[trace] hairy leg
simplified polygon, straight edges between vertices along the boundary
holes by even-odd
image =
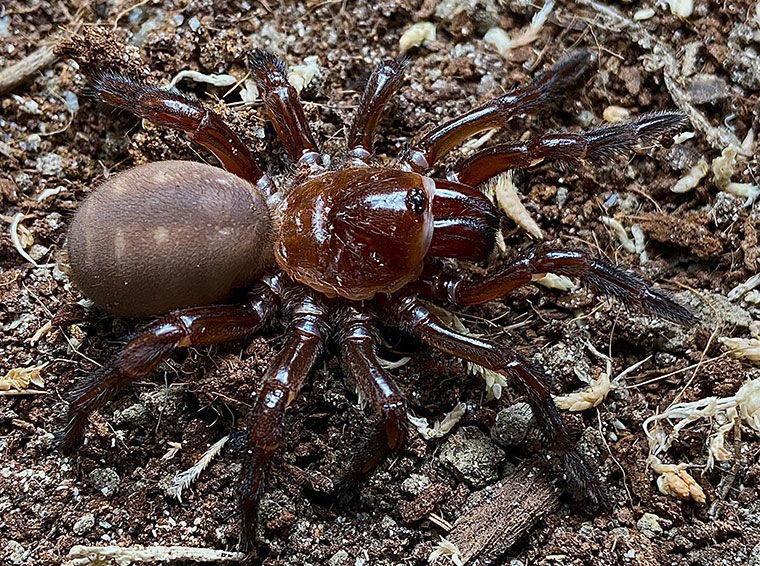
[[[257,80],[259,86],[263,92],[263,99],[278,136],[293,160],[314,170],[323,168],[322,157],[304,112],[298,93],[288,80],[284,62],[271,54],[260,50],[255,50],[248,54],[249,65]]]
[[[108,364],[89,378],[76,385],[71,394],[65,427],[57,434],[64,450],[71,451],[76,447],[90,413],[103,406],[127,385],[148,374],[179,347],[200,346],[236,340],[253,333],[269,320],[279,305],[279,297],[269,285],[261,284],[254,288],[248,301],[239,305],[225,305],[191,308],[173,312],[147,326],[126,344],[118,355]]]
[[[523,113],[537,113],[550,107],[558,101],[566,89],[578,80],[590,64],[590,54],[586,51],[577,51],[562,59],[527,85],[515,88],[502,96],[487,102],[481,106],[457,118],[451,120],[435,128],[416,142],[408,153],[400,161],[401,166],[422,174],[453,148],[468,138],[482,131],[502,126],[514,116]]]
[[[526,258],[507,265],[477,281],[469,281],[457,276],[450,276],[432,267],[427,269],[415,284],[420,293],[427,297],[446,300],[458,305],[478,304],[499,298],[519,287],[532,282],[535,278],[548,273],[580,278],[582,282],[596,290],[617,297],[626,307],[635,307],[662,318],[681,324],[693,324],[698,321],[689,310],[655,289],[647,282],[628,271],[619,268],[604,260],[593,258],[587,251],[579,250],[536,249],[532,251]]]
[[[407,405],[406,398],[392,379],[381,366],[376,354],[377,333],[373,319],[366,308],[348,305],[340,312],[339,325],[341,332],[340,338],[344,368],[356,381],[364,397],[370,402],[382,419],[379,429],[357,456],[352,469],[356,475],[364,474],[373,468],[387,452],[399,450],[403,445],[407,432]]]
[[[272,194],[274,190],[270,179],[264,172],[253,154],[224,122],[220,116],[200,103],[177,93],[141,83],[119,74],[107,72],[98,76],[94,83],[92,90],[97,99],[111,105],[131,112],[158,125],[181,131],[187,134],[190,139],[213,153],[228,171],[259,186],[268,194]]]
[[[360,163],[368,164],[372,152],[375,133],[378,122],[384,108],[389,99],[400,87],[406,65],[404,60],[385,59],[373,72],[366,86],[348,136],[348,143],[349,155]]]
[[[476,186],[497,175],[508,170],[532,167],[546,160],[552,160],[576,163],[587,161],[594,163],[604,162],[616,155],[628,153],[637,143],[653,141],[669,134],[673,134],[684,126],[686,119],[684,115],[678,112],[652,112],[640,116],[633,120],[606,125],[586,131],[575,133],[556,133],[538,136],[525,142],[506,143],[489,148],[479,152],[454,168],[447,176],[449,180],[472,186]]]
[[[548,446],[562,457],[568,476],[587,493],[594,503],[604,502],[605,497],[596,477],[583,461],[573,445],[549,391],[547,381],[540,371],[511,348],[506,345],[459,333],[447,327],[411,292],[403,290],[395,294],[387,295],[381,299],[384,307],[394,316],[401,326],[414,334],[429,345],[441,351],[482,366],[508,377],[532,408],[542,435]]]
[[[320,352],[328,330],[328,308],[322,295],[300,285],[297,289],[288,292],[287,311],[291,313],[292,322],[288,332],[289,336],[284,346],[266,373],[260,392],[248,418],[249,439],[243,464],[240,494],[242,518],[242,544],[247,547],[254,542],[259,498],[263,492],[266,473],[270,460],[283,441],[285,432],[285,416],[287,408],[297,394]]]

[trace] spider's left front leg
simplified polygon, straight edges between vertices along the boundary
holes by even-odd
[[[549,447],[561,456],[569,477],[588,494],[593,503],[603,503],[606,498],[595,474],[591,471],[578,453],[573,444],[551,396],[546,379],[540,371],[513,349],[502,343],[498,343],[459,333],[449,328],[425,306],[423,302],[408,287],[396,293],[379,297],[379,303],[393,315],[400,325],[434,348],[457,357],[482,366],[508,377],[532,408],[541,432]]]
[[[285,434],[285,418],[287,407],[295,398],[321,350],[328,328],[329,309],[322,295],[307,288],[299,286],[288,294],[286,309],[292,316],[288,339],[267,372],[253,408],[248,416],[248,427],[249,439],[244,458],[240,494],[242,517],[242,544],[247,547],[254,542],[259,498],[263,492],[265,478],[271,458],[283,442]]]
[[[357,476],[368,472],[376,465],[386,453],[396,451],[402,448],[407,434],[407,400],[393,380],[382,367],[376,353],[377,333],[372,316],[366,308],[348,304],[340,311],[341,344],[344,368],[355,379],[362,393],[370,402],[382,419],[379,428],[360,451],[353,464],[352,471]]]

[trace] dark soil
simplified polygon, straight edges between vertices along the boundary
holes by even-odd
[[[705,506],[661,494],[646,463],[648,448],[641,422],[673,401],[732,395],[759,370],[723,355],[717,336],[748,336],[760,317],[758,304],[720,299],[758,271],[758,205],[720,191],[709,173],[691,193],[675,194],[669,188],[704,156],[708,163],[725,147],[715,130],[743,141],[750,129],[760,132],[760,47],[754,2],[696,0],[694,14],[682,21],[658,1],[653,16],[628,28],[590,1],[560,2],[534,42],[503,57],[482,38],[495,25],[515,38],[539,8],[526,1],[310,2],[163,0],[88,3],[9,0],[0,5],[0,70],[46,45],[66,38],[55,61],[0,97],[0,377],[10,370],[44,364],[42,394],[0,397],[0,563],[62,565],[73,545],[167,545],[234,550],[238,539],[236,492],[240,467],[236,451],[225,449],[178,501],[166,493],[174,474],[193,465],[213,442],[241,427],[264,371],[284,336],[281,325],[246,343],[179,352],[150,377],[130,387],[91,419],[82,449],[65,457],[53,441],[71,386],[105,362],[145,320],[118,318],[83,305],[83,297],[59,268],[68,224],[82,199],[108,175],[141,163],[165,159],[216,160],[183,137],[99,105],[82,95],[90,71],[107,65],[160,84],[186,69],[246,77],[245,52],[254,45],[276,52],[292,66],[315,54],[322,72],[302,92],[306,112],[327,153],[338,152],[367,75],[382,57],[397,56],[400,35],[414,23],[426,19],[436,24],[437,40],[410,51],[406,82],[381,124],[376,153],[391,159],[422,131],[520,83],[575,48],[586,47],[595,53],[595,69],[552,115],[515,120],[489,144],[535,132],[595,125],[610,104],[641,112],[692,104],[714,133],[693,122],[694,138],[677,145],[644,149],[631,159],[596,168],[543,165],[515,178],[524,202],[551,243],[592,249],[674,291],[704,319],[699,329],[682,329],[638,315],[581,289],[570,294],[533,286],[462,315],[469,329],[497,338],[508,332],[518,348],[548,370],[556,394],[580,389],[574,368],[598,376],[606,364],[588,352],[585,341],[613,356],[613,376],[650,355],[599,408],[566,416],[586,456],[601,476],[610,496],[610,510],[600,512],[569,491],[560,467],[535,435],[500,456],[489,484],[494,498],[444,464],[440,453],[447,437],[426,441],[414,429],[406,450],[384,462],[350,493],[333,494],[334,481],[371,425],[331,348],[290,410],[287,444],[274,460],[260,514],[260,541],[250,563],[358,565],[424,564],[441,535],[457,541],[469,564],[760,564],[760,445],[750,429],[742,429],[738,457],[703,472],[710,424],[701,421],[683,432],[662,459],[699,465],[690,471],[708,496]],[[388,327],[382,357],[412,356],[411,362],[393,372],[416,414],[435,421],[461,401],[469,407],[458,428],[487,439],[499,411],[519,399],[510,389],[498,400],[487,400],[480,377],[469,375],[464,364],[432,351]],[[258,152],[277,181],[287,177],[291,166],[259,102],[243,106],[239,90],[183,81],[178,87],[217,109],[237,133]],[[646,258],[625,251],[601,216],[615,217],[627,229],[638,222],[646,236]],[[757,183],[760,175],[750,140],[731,180]],[[506,218],[503,223],[506,248],[517,254],[532,242]],[[10,222],[23,212],[21,240],[40,268],[23,259],[10,239]],[[681,72],[675,87],[667,79],[663,52],[672,53]],[[536,482],[537,506],[515,478]],[[609,4],[629,19],[637,9],[628,2]],[[482,526],[444,529],[465,515]],[[458,267],[480,274],[486,265]],[[494,506],[493,520],[482,505]]]

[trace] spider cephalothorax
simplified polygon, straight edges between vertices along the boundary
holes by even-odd
[[[624,303],[679,323],[694,323],[691,313],[634,275],[579,250],[538,250],[521,260],[498,269],[479,281],[447,273],[434,258],[485,259],[492,251],[498,226],[497,211],[475,187],[508,169],[529,167],[544,160],[598,161],[679,129],[684,117],[674,112],[649,113],[629,121],[576,133],[554,133],[483,150],[439,177],[428,174],[442,156],[471,135],[502,125],[515,114],[541,111],[551,106],[589,65],[587,52],[574,52],[531,82],[431,130],[392,165],[382,165],[372,155],[374,132],[384,105],[400,85],[405,65],[388,59],[370,77],[348,137],[348,151],[331,171],[311,132],[295,90],[288,84],[283,63],[271,55],[256,51],[248,58],[276,132],[296,165],[296,177],[288,190],[279,192],[253,155],[217,114],[188,98],[108,72],[93,81],[97,98],[162,125],[183,131],[218,157],[225,169],[178,160],[140,166],[110,178],[81,206],[68,235],[73,280],[99,305],[125,315],[167,314],[139,332],[106,367],[74,388],[62,437],[64,447],[72,450],[79,440],[89,413],[107,403],[122,387],[147,374],[179,347],[206,345],[245,338],[272,320],[279,310],[289,315],[286,343],[268,371],[250,413],[241,490],[244,540],[253,540],[256,511],[268,463],[283,440],[285,411],[304,381],[329,334],[338,337],[345,369],[382,417],[383,425],[354,463],[356,471],[368,471],[384,453],[401,448],[406,434],[406,398],[381,366],[376,355],[376,316],[387,315],[430,346],[506,375],[530,403],[545,441],[563,458],[570,478],[582,485],[593,501],[603,499],[601,488],[572,445],[541,372],[509,346],[455,332],[440,321],[423,302],[432,300],[462,306],[492,301],[548,272],[577,277],[597,290],[619,297]],[[249,287],[248,300],[237,304],[218,304],[236,288]]]

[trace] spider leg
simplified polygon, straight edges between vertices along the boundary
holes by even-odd
[[[148,374],[179,347],[200,346],[236,340],[252,333],[265,324],[277,310],[279,299],[274,289],[264,283],[253,289],[251,298],[243,304],[199,307],[175,311],[150,324],[129,341],[110,363],[73,389],[65,425],[58,434],[63,450],[70,451],[75,448],[80,438],[90,413],[103,406],[127,385]]]
[[[422,174],[453,148],[468,138],[484,130],[501,127],[515,115],[541,112],[557,102],[565,90],[578,80],[587,68],[591,60],[590,53],[586,51],[577,51],[562,59],[548,70],[537,77],[529,84],[517,88],[435,128],[420,139],[400,161],[400,166]]]
[[[293,160],[313,170],[318,170],[324,167],[321,154],[305,115],[298,93],[293,86],[289,83],[284,62],[270,53],[260,50],[254,50],[248,54],[249,65],[257,80],[259,86],[263,93],[263,99],[278,136]]]
[[[539,370],[505,343],[498,343],[459,333],[447,327],[424,304],[412,291],[403,290],[394,294],[381,297],[380,302],[396,319],[402,327],[411,332],[433,348],[487,368],[508,377],[530,405],[535,415],[543,437],[551,449],[562,457],[568,476],[587,493],[594,503],[601,503],[605,501],[604,493],[594,473],[589,469],[575,449],[551,396],[546,379]]]
[[[257,185],[268,194],[275,192],[271,182],[250,150],[224,122],[220,116],[200,103],[177,93],[139,82],[128,77],[111,72],[105,72],[98,76],[94,83],[92,90],[95,97],[100,101],[131,112],[158,125],[184,132],[194,142],[207,149],[218,158],[226,170]]]
[[[446,300],[458,305],[480,304],[503,296],[517,288],[532,282],[535,278],[548,273],[577,277],[597,291],[616,297],[629,307],[637,307],[644,311],[679,324],[690,325],[699,322],[689,310],[655,289],[647,282],[628,271],[622,269],[602,259],[596,259],[584,250],[538,249],[532,251],[526,258],[509,264],[486,276],[479,281],[468,281],[458,277],[452,277],[430,267],[415,284],[423,295]]]
[[[329,312],[322,295],[305,287],[300,287],[288,294],[287,310],[292,313],[292,322],[286,343],[266,373],[260,392],[248,418],[249,439],[243,463],[242,482],[240,492],[242,528],[242,542],[245,547],[254,542],[258,506],[270,460],[283,441],[285,430],[285,415],[288,406],[297,394],[320,352],[328,330]]]
[[[362,96],[361,100],[348,136],[348,143],[349,155],[356,161],[367,165],[373,150],[373,145],[376,128],[384,107],[390,98],[400,87],[406,65],[405,60],[391,59],[386,59],[375,69],[369,79]]]
[[[372,469],[386,453],[398,450],[403,446],[407,432],[407,400],[393,380],[381,366],[376,354],[377,333],[372,316],[365,308],[348,305],[341,311],[340,326],[342,333],[340,338],[344,368],[356,381],[362,393],[374,407],[382,419],[379,429],[357,456],[353,468],[355,475],[361,475]]]
[[[449,180],[472,186],[476,186],[507,170],[527,168],[538,164],[545,160],[554,160],[576,163],[587,161],[598,163],[606,161],[616,155],[628,153],[637,143],[655,140],[665,135],[674,133],[685,124],[685,116],[677,111],[645,113],[633,120],[611,124],[576,133],[555,133],[536,137],[524,142],[506,143],[482,150],[454,168],[447,176]]]

